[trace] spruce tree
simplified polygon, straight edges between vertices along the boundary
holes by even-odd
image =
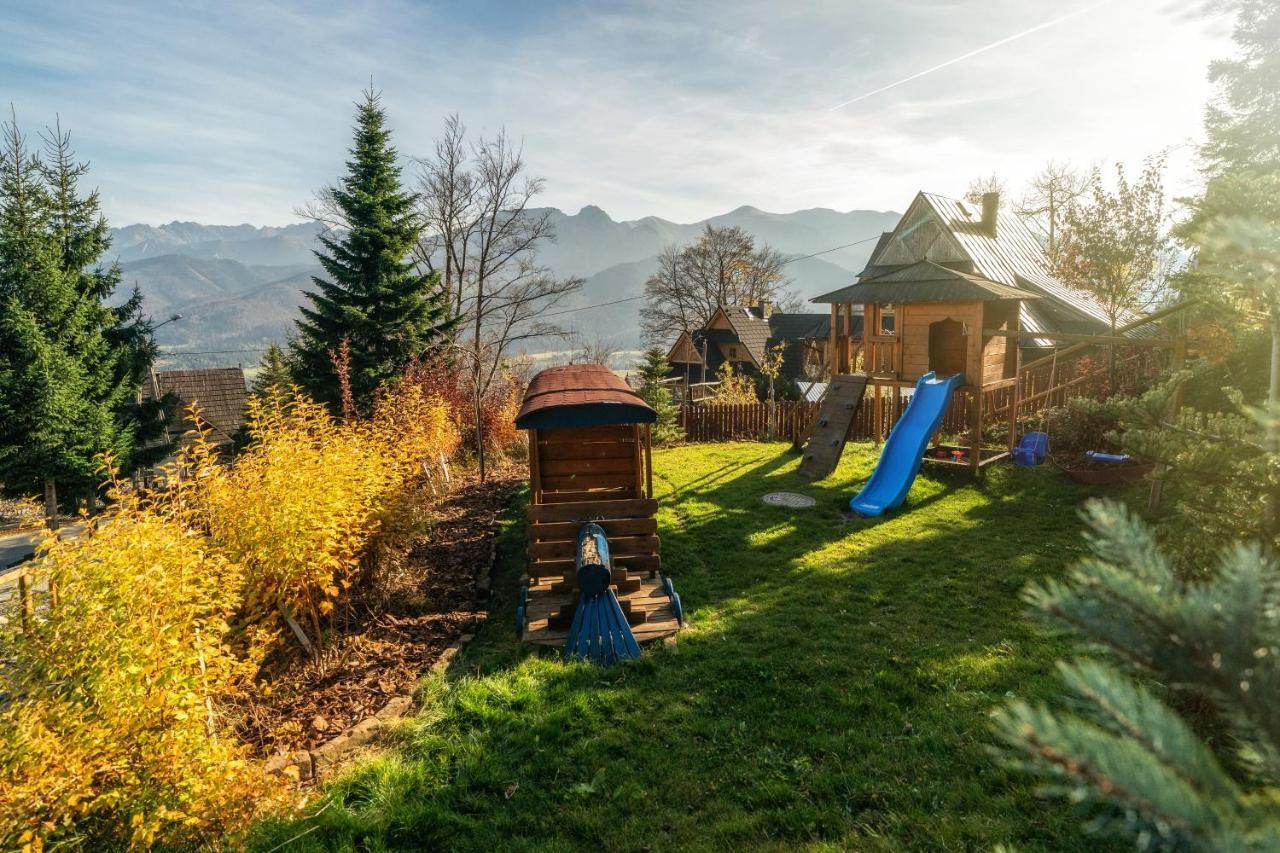
[[[683,433],[677,422],[678,410],[671,398],[670,389],[663,383],[668,377],[670,368],[664,352],[660,347],[653,347],[645,351],[643,364],[640,371],[642,382],[639,393],[641,397],[657,414],[657,420],[654,425],[653,432],[654,441],[661,443],[678,440]]]
[[[1096,502],[1087,507],[1093,556],[1077,566],[1067,583],[1052,581],[1031,585],[1025,597],[1051,622],[1075,633],[1114,662],[1088,660],[1059,667],[1071,698],[1060,706],[1011,701],[994,718],[1009,763],[1043,777],[1052,793],[1095,806],[1089,830],[1131,836],[1143,849],[1280,850],[1280,565],[1257,544],[1237,545],[1223,551],[1209,582],[1185,583],[1143,522],[1121,505]],[[1209,721],[1222,730],[1210,746],[1196,731]],[[1125,669],[1166,687],[1159,689],[1136,682]],[[1201,709],[1197,717],[1186,717],[1176,709]]]
[[[251,395],[264,396],[272,394],[289,394],[294,381],[287,364],[285,352],[279,345],[272,343],[268,347],[261,361],[251,387]]]
[[[95,474],[95,455],[110,448],[111,421],[109,414],[88,404],[94,386],[76,349],[85,344],[83,304],[75,276],[67,273],[54,225],[56,203],[42,180],[40,160],[30,152],[15,120],[4,125],[0,154],[0,480],[9,491],[28,494],[44,488],[49,511],[56,512],[50,492],[57,481],[88,482]]]
[[[108,223],[102,214],[97,190],[81,195],[78,182],[88,171],[88,163],[76,162],[68,133],[57,123],[44,135],[45,157],[38,163],[51,199],[51,229],[60,249],[63,274],[73,281],[77,297],[74,315],[79,337],[67,343],[72,354],[79,357],[86,379],[87,404],[111,418],[104,440],[117,470],[127,475],[140,466],[153,464],[172,451],[172,445],[161,440],[164,428],[163,401],[141,398],[139,393],[158,355],[150,322],[142,312],[143,294],[135,287],[127,301],[117,307],[106,304],[122,283],[122,271],[115,261],[104,267],[103,260],[111,245]]]
[[[1178,284],[1184,292],[1208,304],[1220,320],[1226,314],[1228,327],[1238,330],[1264,323],[1271,337],[1268,404],[1280,412],[1280,4],[1274,0],[1240,0],[1233,37],[1240,54],[1234,59],[1215,63],[1210,71],[1222,94],[1206,111],[1206,140],[1200,152],[1207,185],[1202,197],[1189,201],[1192,215],[1178,230],[1178,237],[1197,249],[1197,262]],[[1280,428],[1273,428],[1268,436],[1271,452],[1280,452]]]
[[[299,335],[291,344],[292,373],[306,392],[336,409],[342,402],[332,357],[345,338],[350,344],[350,386],[357,409],[369,412],[377,389],[434,346],[451,324],[437,274],[420,274],[409,256],[421,236],[422,226],[415,208],[416,197],[401,187],[400,174],[380,98],[370,89],[358,105],[357,121],[346,175],[324,194],[345,226],[338,234],[320,237],[323,249],[315,253],[328,276],[312,278],[317,290],[305,294],[312,305],[302,309],[304,319],[297,322]]]

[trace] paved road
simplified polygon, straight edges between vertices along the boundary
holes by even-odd
[[[0,535],[0,573],[4,572],[7,567],[33,553],[36,545],[43,538],[44,530],[30,530],[22,532]],[[82,523],[77,522],[63,525],[59,532],[62,537],[77,536],[83,531],[84,527]]]

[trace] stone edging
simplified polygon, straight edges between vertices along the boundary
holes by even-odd
[[[354,725],[317,747],[274,756],[265,763],[267,773],[291,779],[300,784],[317,783],[341,764],[353,758],[355,754],[372,741],[385,729],[413,711],[414,701],[412,695],[398,695],[393,697],[375,714]],[[496,568],[497,542],[496,526],[491,541],[487,572],[483,568],[478,574],[476,585],[476,598],[486,619],[493,573]],[[475,632],[466,632],[442,652],[439,658],[428,668],[430,673],[441,673],[475,636]]]

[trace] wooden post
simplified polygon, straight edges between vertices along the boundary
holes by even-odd
[[[833,378],[839,371],[838,340],[838,327],[839,309],[837,304],[833,302],[831,306],[831,311],[828,356],[828,375]]]
[[[633,443],[634,447],[633,454],[635,470],[635,482],[634,493],[636,497],[642,497],[644,494],[644,474],[642,461],[643,455],[641,446],[643,433],[638,423],[633,426]]]
[[[1019,409],[1021,400],[1021,388],[1022,380],[1020,372],[1021,366],[1021,349],[1019,340],[1015,339],[1012,343],[1014,347],[1014,365],[1013,376],[1014,382],[1011,392],[1009,421],[1008,452],[1012,455],[1015,448]],[[1021,330],[1021,317],[1019,309],[1014,320],[1014,330]]]
[[[846,301],[845,308],[845,343],[840,349],[841,358],[845,365],[845,369],[840,373],[852,373],[854,369],[854,304]]]
[[[20,603],[20,614],[21,626],[24,633],[29,632],[34,614],[34,605],[30,577],[24,569],[18,576],[18,587]]]
[[[536,505],[541,503],[541,489],[538,430],[534,429],[528,429],[530,472],[530,484],[531,490],[530,503]]]
[[[983,395],[981,384],[972,386],[972,408],[970,414],[971,425],[970,446],[970,468],[975,475],[980,471],[980,454],[982,442],[983,414]]]
[[[883,408],[881,388],[879,381],[873,381],[874,389],[874,404],[873,411],[875,422],[875,440],[876,444],[882,443],[884,439],[883,424]]]

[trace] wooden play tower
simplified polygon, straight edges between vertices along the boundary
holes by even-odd
[[[678,596],[662,575],[652,482],[651,427],[657,414],[607,367],[587,364],[551,368],[536,375],[530,383],[515,424],[528,432],[531,494],[528,514],[527,585],[518,622],[522,637],[532,643],[556,646],[565,644],[579,599],[575,560],[579,534],[585,524],[597,524],[607,536],[611,562],[611,584],[637,642],[642,643],[675,634],[683,618]]]

